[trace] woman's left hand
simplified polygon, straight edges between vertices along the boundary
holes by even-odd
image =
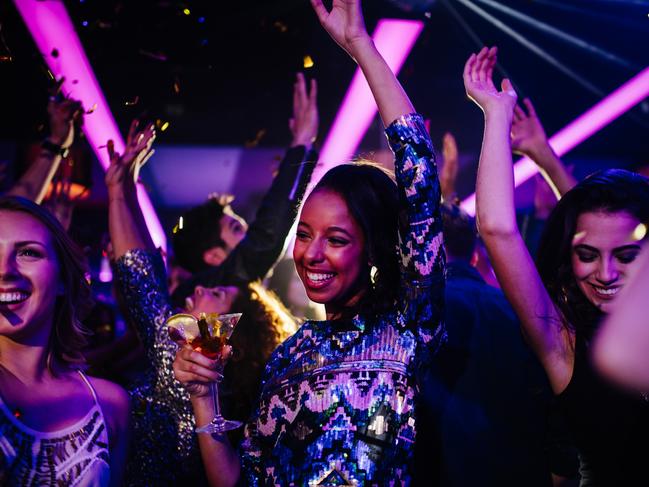
[[[464,83],[467,95],[482,109],[485,114],[495,110],[504,110],[507,115],[513,116],[513,110],[516,105],[517,97],[516,93],[511,83],[508,79],[503,79],[501,83],[501,91],[498,91],[493,82],[493,72],[497,59],[497,47],[489,48],[485,47],[477,54],[472,54],[466,62],[463,74]]]
[[[333,39],[337,43],[349,54],[353,57],[355,57],[354,51],[357,44],[369,41],[372,41],[365,27],[362,13],[360,0],[333,0],[332,10],[328,12],[321,0],[311,0],[311,3],[316,13],[321,24]]]
[[[105,181],[109,191],[123,188],[124,185],[137,182],[140,169],[153,154],[152,144],[155,139],[155,131],[152,123],[142,130],[138,130],[139,121],[135,120],[131,124],[125,150],[123,155],[118,154],[115,150],[113,141],[109,140],[107,144],[107,148],[110,160],[110,165],[105,177]]]

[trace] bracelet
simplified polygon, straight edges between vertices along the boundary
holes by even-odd
[[[48,139],[44,139],[41,144],[41,147],[52,154],[64,158],[69,154],[69,148],[65,148],[61,145],[53,143]]]

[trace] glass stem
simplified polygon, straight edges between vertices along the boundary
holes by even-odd
[[[215,419],[219,419],[222,418],[220,408],[218,388],[218,384],[215,382],[213,382],[209,385],[211,385],[211,390],[213,402],[214,403]]]

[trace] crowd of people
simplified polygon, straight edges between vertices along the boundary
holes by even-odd
[[[467,59],[462,78],[468,96],[484,113],[485,126],[477,176],[475,221],[460,208],[455,193],[459,150],[452,134],[443,137],[443,162],[437,159],[426,125],[367,33],[359,0],[334,0],[330,10],[319,0],[310,0],[324,31],[359,65],[372,92],[394,160],[394,173],[369,161],[341,162],[307,190],[319,156],[313,145],[318,133],[317,84],[298,73],[293,89],[292,140],[253,221],[249,224],[232,210],[230,197],[215,196],[187,211],[172,233],[173,256],[167,263],[149,235],[138,201],[136,184],[140,168],[153,154],[155,126],[132,122],[123,155],[107,140],[110,165],[105,176],[115,298],[130,331],[112,352],[92,352],[87,317],[93,305],[85,255],[68,235],[69,213],[43,205],[48,188],[77,131],[84,108],[55,92],[49,101],[50,133],[25,175],[0,198],[0,484],[81,486],[256,485],[622,486],[646,484],[643,461],[649,453],[649,324],[644,306],[649,285],[649,254],[642,252],[649,223],[649,178],[625,170],[608,168],[578,182],[553,151],[530,99],[520,107],[511,81],[493,82],[498,49],[485,47]],[[208,315],[243,313],[225,348],[211,356],[171,340],[166,322],[178,312],[203,320]],[[292,260],[308,299],[325,307],[324,320],[296,318],[263,281],[281,257],[288,236],[295,236]],[[540,168],[533,215],[516,216],[511,151],[528,155]],[[245,425],[224,433],[196,433],[217,414],[211,385],[218,383],[223,416]],[[123,358],[125,349],[136,356],[116,382],[96,375],[102,363]]]

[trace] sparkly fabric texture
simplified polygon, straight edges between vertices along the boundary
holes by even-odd
[[[147,355],[147,367],[140,379],[128,388],[132,399],[133,434],[125,478],[128,486],[154,486],[206,483],[194,428],[194,417],[188,395],[174,377],[172,367],[177,347],[169,338],[165,320],[174,313],[167,289],[164,265],[158,253],[141,250],[132,250],[117,260],[117,282],[124,297],[129,318],[134,322]],[[241,285],[265,276],[281,254],[286,237],[293,223],[317,159],[317,153],[298,146],[287,151],[271,186],[266,194],[244,239],[230,254],[221,266],[209,270],[202,276],[184,283],[184,291],[178,293],[180,297],[191,294],[197,282],[207,286],[222,285],[227,282]]]
[[[439,211],[440,191],[432,146],[420,115],[412,114],[398,119],[385,131],[396,157],[396,173],[405,225],[400,231],[400,249],[402,264],[400,298],[394,310],[384,315],[343,321],[307,322],[275,351],[266,368],[260,402],[256,413],[246,427],[246,435],[241,447],[243,480],[251,485],[305,486],[310,485],[407,485],[411,480],[413,443],[415,438],[414,398],[415,392],[415,371],[423,354],[434,356],[445,339],[442,315],[445,264]]]
[[[64,487],[99,487],[108,485],[110,478],[108,435],[104,417],[93,390],[94,404],[85,417],[73,425],[62,430],[50,432],[43,432],[32,430],[15,419],[0,397],[0,485],[17,486],[29,486],[52,485]]]
[[[194,418],[188,394],[174,377],[172,367],[177,347],[169,338],[165,322],[173,313],[166,287],[166,276],[163,261],[158,253],[137,249],[128,252],[117,261],[116,276],[130,316],[136,327],[146,353],[147,363],[145,371],[136,382],[127,387],[131,399],[133,431],[125,477],[125,484],[133,486],[151,486],[178,485],[184,481],[201,475],[203,469],[194,432]]]

